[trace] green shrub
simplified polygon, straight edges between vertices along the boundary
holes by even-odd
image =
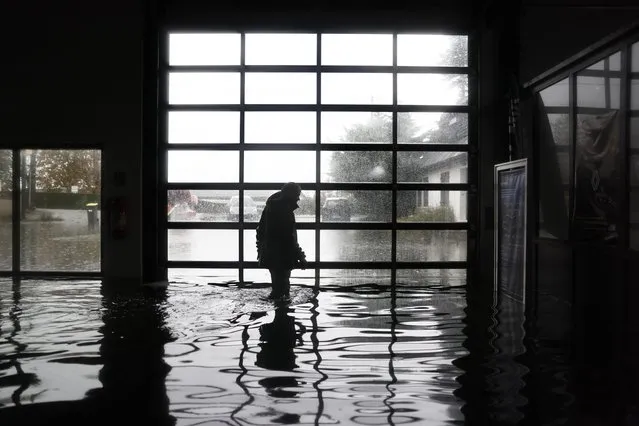
[[[401,222],[455,222],[456,220],[453,208],[449,205],[442,205],[435,207],[427,207],[421,208],[411,215],[397,219]]]

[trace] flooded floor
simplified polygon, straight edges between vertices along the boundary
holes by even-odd
[[[518,310],[498,306],[492,318],[468,309],[465,286],[324,286],[320,292],[311,287],[294,286],[292,304],[278,307],[263,299],[269,289],[257,285],[247,289],[231,285],[173,284],[166,290],[106,291],[96,281],[4,281],[0,281],[0,425],[58,424],[253,425],[271,424],[420,425],[471,424],[570,424],[580,409],[571,386],[571,368],[562,348],[538,348],[534,359],[525,351]],[[591,420],[574,424],[603,424],[590,415]],[[500,312],[511,319],[494,322]]]

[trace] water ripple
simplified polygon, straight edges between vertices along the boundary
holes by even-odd
[[[96,281],[24,281],[18,285],[0,280],[0,416],[18,406],[37,406],[41,403],[91,401],[91,408],[107,415],[115,405],[121,412],[138,410],[141,419],[151,414],[145,407],[153,406],[156,424],[351,424],[366,425],[397,424],[460,424],[478,409],[493,410],[485,416],[505,424],[510,419],[520,420],[526,399],[522,390],[527,370],[516,360],[518,347],[506,344],[513,338],[511,322],[494,322],[491,330],[494,348],[478,355],[470,333],[480,323],[468,317],[465,289],[441,287],[400,287],[395,289],[385,286],[312,288],[294,286],[291,306],[277,306],[264,299],[269,288],[180,283],[165,290],[107,291]],[[566,400],[567,375],[557,364],[537,366],[552,382],[550,393]],[[483,383],[476,392],[474,383]],[[555,355],[546,351],[547,360]]]

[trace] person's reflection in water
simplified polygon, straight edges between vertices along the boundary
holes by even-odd
[[[175,418],[169,414],[169,402],[165,381],[170,369],[164,358],[164,345],[173,339],[165,323],[166,290],[160,289],[126,289],[112,288],[106,283],[102,288],[104,314],[103,315],[104,326],[100,329],[103,336],[100,347],[100,355],[104,364],[99,374],[102,388],[89,391],[87,396],[99,403],[100,412],[96,414],[96,420],[111,424],[119,423],[134,424],[175,425]]]
[[[281,371],[292,371],[299,366],[295,362],[296,357],[294,351],[295,346],[303,344],[303,335],[306,329],[289,314],[293,310],[286,306],[278,306],[275,311],[275,317],[273,322],[260,326],[260,350],[256,358],[256,366],[267,369]],[[295,398],[299,393],[289,389],[297,388],[300,384],[295,377],[281,375],[264,378],[258,383],[265,388],[268,395],[274,398]],[[280,410],[276,410],[282,414],[271,422],[283,424],[297,424],[301,418],[298,414],[284,413]]]

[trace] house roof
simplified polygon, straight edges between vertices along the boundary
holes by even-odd
[[[423,165],[427,167],[433,167],[445,162],[455,159],[457,157],[463,156],[468,153],[464,151],[444,152],[437,151],[435,152],[429,152],[427,156],[425,156]],[[458,144],[462,144],[466,143],[465,139],[457,142]]]

